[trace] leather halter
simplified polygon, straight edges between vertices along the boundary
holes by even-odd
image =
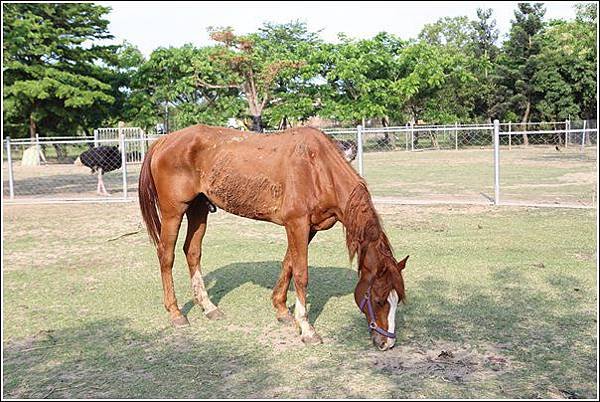
[[[371,301],[371,285],[370,285],[364,295],[359,305],[360,311],[364,312],[363,310],[366,304],[368,315],[369,323],[368,327],[381,335],[392,339],[396,338],[395,334],[387,331],[383,329],[376,324],[376,319]]]

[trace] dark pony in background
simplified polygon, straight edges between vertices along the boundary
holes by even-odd
[[[309,323],[306,298],[308,279],[308,245],[318,231],[330,229],[338,220],[346,228],[346,243],[350,256],[358,258],[359,278],[355,290],[355,300],[367,319],[373,342],[382,350],[392,348],[395,340],[395,314],[398,302],[406,298],[402,273],[407,258],[399,262],[393,256],[389,241],[383,230],[366,185],[342,155],[336,144],[322,132],[313,128],[294,128],[275,134],[256,134],[224,128],[196,125],[159,138],[147,153],[141,169],[139,184],[139,197],[141,212],[151,238],[157,248],[164,293],[164,304],[174,326],[189,325],[187,318],[180,312],[174,292],[172,273],[175,245],[183,216],[187,216],[188,226],[184,248],[195,299],[209,319],[216,319],[224,315],[210,300],[203,281],[200,263],[203,237],[206,230],[208,214],[212,204],[235,215],[274,223],[285,227],[288,244],[280,275],[272,293],[272,301],[278,321],[295,324],[299,327],[302,341],[306,343],[321,343],[321,338]],[[295,285],[296,299],[293,316],[286,305],[288,288],[292,279]]]

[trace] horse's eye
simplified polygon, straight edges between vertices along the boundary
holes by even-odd
[[[385,300],[377,300],[376,303],[381,307],[383,307],[385,304]]]

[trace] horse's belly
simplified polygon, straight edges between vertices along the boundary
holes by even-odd
[[[264,173],[254,172],[245,173],[230,163],[232,161],[226,158],[215,164],[207,176],[207,184],[206,193],[213,203],[228,212],[248,218],[273,221],[277,223],[282,199],[282,185]]]

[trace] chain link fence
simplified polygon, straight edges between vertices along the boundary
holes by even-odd
[[[579,207],[596,207],[597,200],[597,122],[593,120],[518,124],[500,122],[495,130],[494,124],[408,125],[396,127],[326,129],[322,130],[336,141],[341,151],[368,183],[371,193],[380,202],[426,204],[435,203],[543,205]],[[3,201],[17,203],[88,201],[124,201],[137,199],[137,188],[140,166],[148,147],[158,135],[148,135],[138,128],[102,128],[94,131],[94,137],[62,137],[19,140],[5,139],[3,150]]]
[[[323,130],[333,138],[346,140],[354,134],[359,151],[355,165],[357,170],[366,180],[372,193],[380,202],[426,204],[435,203],[529,205],[534,206],[593,207],[597,206],[597,121],[540,122],[517,124],[509,122],[498,124],[497,158],[496,153],[494,124],[459,124],[439,126],[407,125],[399,127],[390,127]]]
[[[111,129],[114,133],[107,130],[101,134],[95,130],[94,136],[82,137],[60,137],[12,140],[7,137],[4,142],[2,164],[3,202],[24,203],[90,201],[110,202],[137,199],[137,189],[140,166],[148,147],[155,137],[146,135],[140,128],[126,128],[124,129]]]
[[[595,207],[597,203],[598,180],[597,151],[597,120],[587,120],[551,124],[537,123],[533,125],[518,127],[517,131],[501,127],[498,133],[498,164],[499,174],[498,180],[499,194],[496,203],[501,204],[526,205],[545,205],[579,207]]]

